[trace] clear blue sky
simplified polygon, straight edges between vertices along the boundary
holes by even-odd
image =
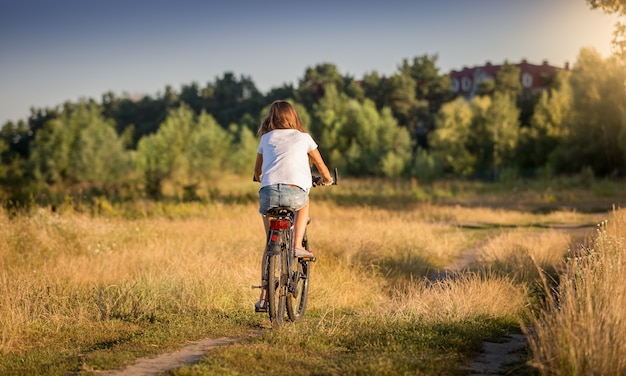
[[[437,55],[440,73],[486,63],[517,62],[524,58],[538,65],[544,60],[561,67],[567,62],[574,64],[581,47],[593,47],[605,57],[610,54],[610,39],[616,18],[588,8],[585,0],[393,0],[379,1],[367,0],[265,1],[243,0],[214,1],[114,0],[0,0],[0,126],[9,120],[27,119],[31,108],[52,107],[82,98],[93,98],[99,101],[104,92],[157,95],[169,84],[178,92],[182,85],[197,82],[202,86],[227,72],[250,77],[262,92],[287,83],[297,83],[307,67],[322,63],[334,63],[341,73],[359,78],[373,70],[385,76],[395,73],[402,60],[424,55]]]

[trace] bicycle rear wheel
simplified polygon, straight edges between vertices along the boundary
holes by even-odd
[[[307,261],[294,259],[292,263],[292,268],[291,279],[289,287],[289,291],[286,298],[286,306],[289,319],[294,322],[300,320],[303,316],[305,312],[308,296],[309,280],[311,264]]]
[[[281,281],[281,269],[282,271],[281,262],[281,254],[269,255],[268,266],[268,311],[270,320],[273,326],[279,326],[284,322],[285,310],[285,302],[284,285]]]

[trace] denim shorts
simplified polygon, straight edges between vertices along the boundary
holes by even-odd
[[[261,188],[259,192],[260,205],[259,212],[264,215],[266,215],[269,209],[282,206],[290,207],[295,210],[299,210],[307,204],[308,200],[308,192],[305,190],[297,186],[288,184],[276,184],[267,186]]]

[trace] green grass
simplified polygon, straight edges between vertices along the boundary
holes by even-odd
[[[354,312],[342,312],[331,315],[311,312],[303,322],[288,325],[277,330],[267,331],[259,338],[218,349],[212,352],[196,365],[183,367],[175,371],[172,375],[250,374],[269,375],[273,374],[314,375],[387,375],[410,374],[455,375],[472,354],[480,350],[482,340],[496,338],[508,332],[520,330],[515,320],[497,319],[486,317],[477,317],[457,322],[426,322],[416,317],[408,318],[392,316],[364,315]]]
[[[236,336],[243,336],[260,324],[260,318],[247,311],[226,313],[220,312],[211,312],[200,314],[172,315],[132,322],[121,319],[110,319],[95,323],[55,325],[54,328],[44,322],[33,326],[29,334],[33,337],[32,348],[0,355],[0,374],[20,376],[25,375],[49,375],[92,374],[93,370],[116,369],[137,358],[159,354],[165,351],[176,349],[185,342],[207,337]]]

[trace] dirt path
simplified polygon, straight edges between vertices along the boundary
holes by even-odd
[[[498,342],[483,342],[483,347],[482,352],[475,357],[463,368],[469,376],[498,375],[503,373],[509,365],[525,361],[521,352],[527,347],[527,341],[525,336],[521,334],[509,334],[500,339]],[[458,259],[454,260],[451,264],[442,269],[433,271],[429,273],[428,278],[433,281],[448,278],[452,278],[467,269],[477,258],[479,252],[477,248],[470,248],[463,251]]]
[[[527,346],[528,342],[526,336],[522,334],[508,334],[501,338],[496,342],[483,342],[483,347],[482,352],[472,359],[463,369],[471,376],[512,374],[516,373],[510,367],[518,367],[525,362],[528,352]],[[443,269],[434,271],[428,275],[431,280],[446,278],[462,272],[478,257],[478,249],[472,248],[463,251],[458,259],[453,262]],[[575,248],[584,243],[586,239],[594,234],[595,226],[564,226],[556,225],[549,228],[567,232],[572,238],[572,248]]]
[[[466,375],[473,376],[508,374],[514,373],[505,372],[510,365],[517,364],[524,361],[524,351],[527,346],[527,340],[524,334],[510,334],[503,337],[501,341],[496,343],[492,342],[483,342],[483,352],[470,361],[464,369],[470,373]]]
[[[241,341],[245,338],[239,337],[222,337],[218,338],[209,338],[189,343],[184,347],[176,351],[161,354],[155,357],[147,357],[138,359],[132,364],[121,370],[99,372],[99,374],[109,376],[157,376],[169,371],[188,365],[194,364],[200,360],[208,351],[216,347],[223,346]],[[249,335],[258,335],[257,331]]]

